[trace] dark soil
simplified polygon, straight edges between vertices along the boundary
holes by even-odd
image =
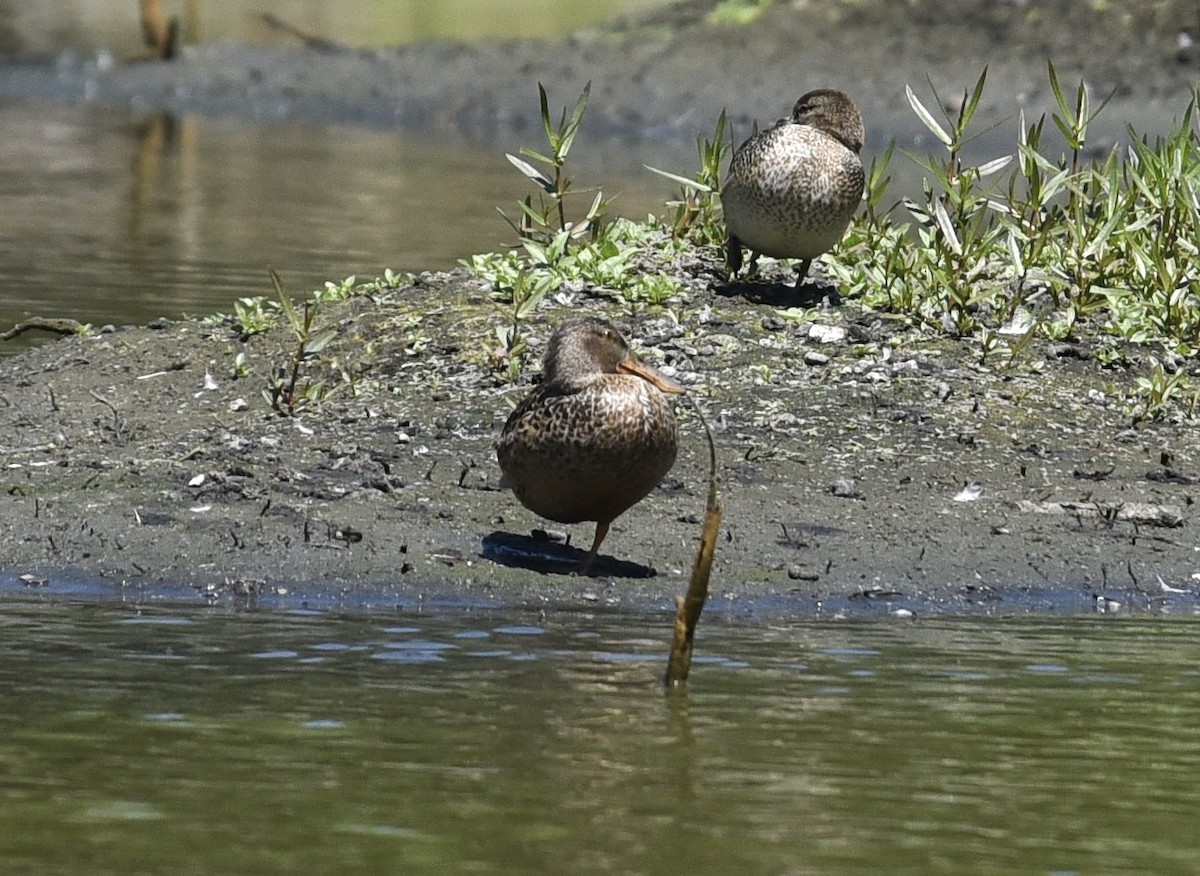
[[[687,440],[676,467],[660,489],[617,521],[594,579],[566,574],[581,552],[530,536],[541,523],[500,490],[492,443],[511,405],[529,386],[505,387],[487,364],[496,313],[481,282],[454,273],[428,276],[389,293],[323,307],[320,324],[337,326],[337,339],[302,378],[328,380],[333,394],[294,417],[281,416],[262,395],[270,374],[289,363],[296,343],[286,328],[241,340],[233,324],[180,323],[56,341],[0,363],[0,416],[6,466],[0,497],[0,567],[38,578],[149,586],[195,585],[198,594],[346,594],[374,599],[444,599],[491,604],[666,604],[684,585],[697,542],[706,484],[706,453],[696,416],[681,406]],[[984,365],[970,343],[924,341],[849,306],[824,311],[815,324],[847,329],[846,338],[819,342],[810,322],[781,317],[778,306],[753,299],[794,293],[782,286],[726,287],[713,278],[713,261],[673,266],[690,288],[680,325],[660,314],[620,320],[646,356],[694,390],[717,434],[725,522],[714,571],[715,601],[732,610],[837,611],[1090,608],[1097,594],[1133,606],[1158,605],[1168,586],[1187,589],[1196,566],[1191,507],[1198,488],[1200,449],[1194,429],[1165,422],[1133,425],[1110,396],[1132,373],[1105,371],[1089,358],[1087,344],[1027,348],[1013,364]],[[619,316],[623,308],[602,296],[577,293],[570,304],[546,307],[529,329],[539,351],[550,325],[581,309]],[[571,542],[587,546],[591,526],[572,527]],[[955,500],[969,482],[983,487],[974,501]],[[238,353],[248,377],[234,377]]]
[[[193,588],[197,598],[449,601],[457,604],[669,607],[686,583],[703,513],[708,458],[694,413],[680,405],[686,440],[678,464],[660,489],[616,522],[593,579],[565,573],[592,535],[588,526],[570,528],[571,547],[532,536],[541,523],[500,490],[492,443],[510,407],[529,385],[505,386],[488,366],[498,316],[482,283],[452,272],[427,276],[385,294],[322,307],[321,323],[337,326],[337,338],[303,377],[327,380],[332,394],[293,417],[282,416],[261,396],[270,376],[291,362],[296,342],[285,328],[243,339],[232,324],[175,323],[58,340],[0,362],[0,567],[32,587]],[[1085,336],[1065,345],[1030,344],[1012,362],[986,360],[975,343],[931,339],[849,305],[823,310],[815,323],[847,331],[829,340],[785,308],[831,291],[817,283],[797,292],[771,281],[729,287],[716,278],[716,252],[662,267],[686,286],[677,316],[629,312],[611,297],[583,292],[543,308],[527,327],[536,351],[558,320],[581,309],[616,317],[645,356],[691,387],[717,433],[725,521],[714,568],[714,608],[733,612],[870,614],[894,610],[998,611],[1172,608],[1194,612],[1197,559],[1192,505],[1200,489],[1200,438],[1189,424],[1132,419],[1116,397],[1140,372],[1100,367]],[[727,104],[739,119],[773,119],[811,84],[843,86],[885,127],[911,124],[902,84],[931,77],[950,94],[972,83],[982,63],[992,60],[990,117],[1047,104],[1043,58],[1053,56],[1066,82],[1081,74],[1128,105],[1180,113],[1196,66],[1175,41],[1193,4],[1145,3],[1138,13],[1086,12],[1086,3],[790,4],[745,30],[704,25],[698,4],[561,45],[421,46],[386,52],[267,51],[236,46],[196,47],[179,64],[14,66],[0,68],[0,91],[266,117],[282,115],[451,130],[478,138],[530,124],[533,80],[594,87],[588,124],[622,136],[694,137]]]

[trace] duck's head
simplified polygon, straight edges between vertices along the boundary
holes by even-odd
[[[792,121],[797,124],[806,125],[826,132],[838,140],[855,153],[860,152],[865,138],[865,130],[862,118],[853,100],[843,92],[832,89],[819,89],[808,92],[798,99],[793,108]]]
[[[551,337],[544,358],[544,380],[547,385],[569,389],[578,389],[590,379],[600,374],[626,373],[647,381],[665,393],[683,393],[684,389],[639,360],[632,352],[620,332],[608,321],[592,317],[581,317],[568,320],[558,327]]]

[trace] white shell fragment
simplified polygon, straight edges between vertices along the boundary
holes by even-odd
[[[983,491],[982,485],[977,482],[972,482],[965,485],[960,492],[953,497],[953,501],[962,502],[976,501],[981,498]]]

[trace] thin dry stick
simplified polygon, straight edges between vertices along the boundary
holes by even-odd
[[[710,574],[722,513],[717,497],[717,475],[715,445],[710,428],[694,398],[689,395],[689,399],[699,415],[709,447],[710,473],[705,522],[686,597],[678,597],[673,636],[664,683],[669,687],[682,686],[686,681],[690,670],[694,633],[708,595]]]
[[[171,59],[175,57],[178,45],[178,21],[174,18],[168,18],[162,10],[161,0],[140,0],[141,22],[144,43],[157,59]]]
[[[273,13],[260,13],[260,18],[267,26],[284,32],[302,41],[306,47],[325,52],[341,52],[350,50],[348,46],[328,38],[314,31],[294,24]]]

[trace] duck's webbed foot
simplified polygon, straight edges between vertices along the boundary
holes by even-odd
[[[725,269],[727,277],[731,278],[736,276],[740,271],[743,265],[741,246],[740,242],[734,235],[729,235],[726,240],[725,245]]]

